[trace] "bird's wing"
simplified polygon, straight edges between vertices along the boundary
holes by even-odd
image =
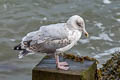
[[[44,49],[51,51],[55,51],[56,49],[64,47],[71,43],[71,42],[68,38],[68,34],[65,28],[63,23],[59,24],[57,24],[46,26],[41,27],[40,30],[28,33],[23,39],[21,43],[22,43],[22,47],[25,48],[29,48],[30,50],[43,52],[46,50]]]

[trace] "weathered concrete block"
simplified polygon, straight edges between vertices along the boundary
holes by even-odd
[[[32,71],[32,80],[95,80],[95,78],[97,66],[95,61],[89,61],[85,60],[83,63],[79,62],[76,62],[70,59],[63,59],[61,56],[60,61],[67,61],[69,64],[70,69],[68,71],[60,70],[59,70],[56,68],[55,59],[52,57],[47,59],[46,58],[42,59],[39,64],[34,67]]]

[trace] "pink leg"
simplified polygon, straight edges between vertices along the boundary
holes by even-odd
[[[55,55],[56,63],[58,69],[67,70],[70,68],[66,66],[69,64],[66,62],[59,62],[59,57],[56,53]]]

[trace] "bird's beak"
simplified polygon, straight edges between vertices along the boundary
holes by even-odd
[[[90,37],[89,36],[88,32],[84,29],[83,32],[84,33],[86,37]]]
[[[88,32],[85,32],[85,36],[88,37],[89,37],[89,36]]]

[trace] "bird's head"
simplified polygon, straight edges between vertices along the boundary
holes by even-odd
[[[73,15],[75,16],[70,17],[67,22],[67,23],[70,28],[78,30],[84,33],[87,38],[89,36],[88,33],[85,28],[85,23],[83,18],[77,15]]]

